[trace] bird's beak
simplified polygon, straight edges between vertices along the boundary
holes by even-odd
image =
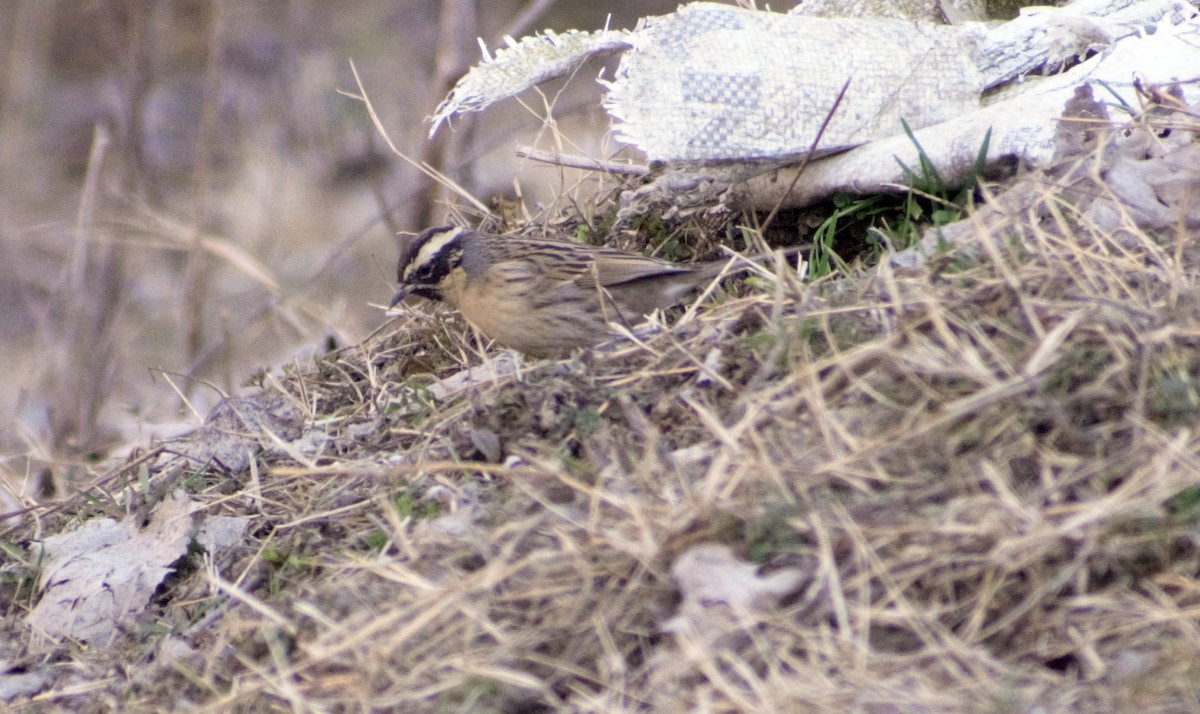
[[[412,291],[412,287],[408,285],[401,285],[389,304],[388,309],[392,309],[406,298]]]

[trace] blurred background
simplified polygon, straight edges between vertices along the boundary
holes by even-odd
[[[590,178],[517,159],[519,145],[551,149],[566,136],[570,154],[611,155],[596,77],[604,65],[586,64],[574,80],[527,93],[479,116],[459,120],[428,142],[428,117],[462,72],[481,57],[477,37],[494,50],[505,35],[520,36],[545,29],[632,27],[640,16],[670,12],[677,1],[599,2],[524,0],[367,0],[333,3],[311,0],[9,0],[0,4],[0,354],[0,480],[9,485],[0,512],[16,507],[15,497],[46,498],[132,448],[195,426],[222,392],[233,393],[260,373],[359,340],[385,321],[380,308],[392,295],[398,231],[413,231],[445,219],[456,200],[387,148],[367,114],[350,68],[352,60],[385,130],[402,153],[446,173],[482,202],[526,218],[549,213],[564,195],[605,189]]]

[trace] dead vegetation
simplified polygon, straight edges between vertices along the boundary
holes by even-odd
[[[188,438],[149,445],[75,497],[0,521],[0,699],[11,711],[636,711],[1023,712],[1200,710],[1200,530],[1200,243],[1187,221],[1151,230],[1116,197],[1102,227],[1081,207],[1085,197],[1112,193],[1086,160],[1074,167],[1070,194],[1055,180],[1023,180],[1021,202],[997,200],[959,225],[955,245],[913,269],[857,262],[817,281],[783,263],[666,320],[670,326],[561,362],[523,362],[483,344],[456,316],[419,309],[387,322],[363,341],[307,362],[262,373],[262,393],[227,400]],[[47,638],[29,623],[54,579],[38,543],[103,518],[144,537],[162,525],[155,514],[168,502],[194,519],[190,547],[165,580],[151,582],[137,613],[89,640]],[[607,233],[608,208],[564,192],[558,205],[574,207],[552,229],[683,260],[753,231],[713,222],[670,234],[651,215],[637,232]],[[157,230],[195,255],[227,260],[258,284],[257,263],[222,239],[164,222]],[[80,425],[94,422],[98,394],[79,399]],[[100,335],[91,313],[77,316],[81,333]]]
[[[220,548],[193,548],[141,617],[107,643],[47,645],[19,623],[36,600],[37,562],[16,554],[5,567],[6,674],[55,670],[51,685],[12,705],[16,711],[105,709],[495,711],[1185,711],[1199,709],[1200,602],[1197,521],[1200,516],[1200,249],[1193,228],[1144,232],[1128,214],[1118,231],[1101,231],[1048,183],[1031,207],[974,242],[983,249],[946,251],[915,271],[881,265],[808,283],[782,263],[733,294],[674,318],[674,327],[563,362],[518,362],[481,346],[455,317],[413,310],[359,344],[268,381],[264,398],[230,406],[213,433],[251,432],[226,452],[192,442],[163,445],[166,453],[118,472],[88,497],[2,536],[24,543],[95,514],[145,513],[168,492],[184,489],[198,505],[197,520],[250,517],[244,538]],[[466,368],[476,383],[450,393],[441,378]],[[247,417],[265,403],[270,417]]]

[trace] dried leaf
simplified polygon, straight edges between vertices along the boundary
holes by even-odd
[[[173,570],[169,566],[186,553],[192,528],[193,501],[181,491],[155,508],[146,529],[140,529],[132,516],[118,522],[111,519],[96,519],[86,522],[76,530],[47,537],[40,544],[45,558],[40,583],[44,594],[27,619],[28,624],[36,631],[55,638],[69,637],[103,645],[119,628],[141,613],[163,578]]]
[[[672,571],[683,598],[679,613],[664,624],[665,632],[698,634],[700,641],[712,643],[735,627],[749,615],[760,614],[774,607],[780,597],[796,591],[808,580],[808,574],[797,568],[787,568],[765,575],[759,574],[757,565],[739,560],[728,546],[706,542],[687,550],[677,559]]]
[[[46,668],[39,668],[31,671],[7,672],[0,675],[0,702],[9,702],[18,698],[30,698],[48,688],[54,680],[54,675]]]
[[[250,517],[218,516],[210,516],[203,523],[198,530],[196,538],[197,543],[213,556],[218,556],[222,551],[244,544],[243,535],[250,522]]]

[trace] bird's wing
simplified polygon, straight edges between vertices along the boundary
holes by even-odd
[[[588,288],[616,286],[645,278],[689,273],[693,272],[693,268],[639,255],[607,250],[598,250],[592,263],[586,273],[579,278],[579,285]]]
[[[549,276],[566,282],[570,282],[585,290],[615,286],[650,277],[671,275],[691,272],[691,268],[623,251],[601,247],[575,246],[576,251],[551,251],[546,254],[546,269]]]
[[[692,268],[619,250],[560,241],[512,236],[504,246],[503,254],[495,250],[497,243],[491,243],[494,262],[525,262],[539,266],[550,281],[574,285],[587,290],[618,285],[648,277],[692,272]]]

